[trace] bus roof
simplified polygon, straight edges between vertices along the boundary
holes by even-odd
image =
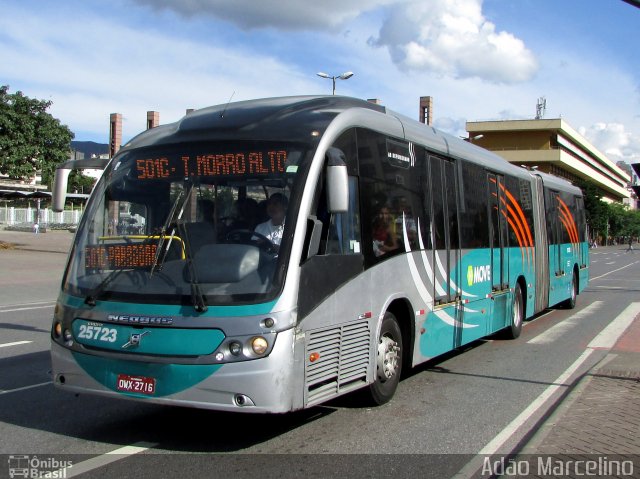
[[[310,129],[323,133],[331,122],[338,114],[351,108],[365,108],[384,113],[386,109],[382,106],[354,98],[338,96],[290,96],[243,101],[207,107],[188,114],[175,123],[160,126],[143,132],[130,141],[124,148],[141,147],[187,141],[203,141],[221,139],[259,139],[292,140],[308,137]]]
[[[159,126],[141,133],[126,144],[123,149],[163,145],[187,141],[207,141],[220,139],[295,140],[308,137],[310,130],[318,131],[320,137],[335,118],[342,113],[354,109],[368,110],[373,115],[380,114],[376,126],[388,124],[396,132],[398,120],[402,125],[405,139],[424,146],[431,151],[450,157],[471,161],[489,169],[523,178],[530,178],[530,174],[526,169],[513,165],[494,153],[474,145],[463,139],[450,135],[372,102],[349,97],[327,96],[296,96],[268,98],[235,102],[207,107],[188,114],[175,123]],[[569,182],[549,175],[540,175],[545,183],[567,191],[574,187]]]

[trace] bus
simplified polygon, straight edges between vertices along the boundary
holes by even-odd
[[[371,102],[340,96],[297,96],[237,102],[196,110],[177,122],[147,130],[128,142],[110,161],[92,193],[71,248],[53,318],[51,344],[54,384],[66,391],[225,411],[283,413],[310,407],[356,390],[371,404],[386,404],[396,391],[402,371],[496,332],[512,339],[519,336],[524,320],[560,302],[571,308],[588,281],[589,261],[582,191],[563,179],[512,165],[492,153]],[[71,167],[81,167],[81,161],[70,162],[57,172],[55,191],[57,210],[64,204],[65,176]]]

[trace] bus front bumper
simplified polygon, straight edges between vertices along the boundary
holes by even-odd
[[[55,387],[77,393],[85,393],[111,397],[131,399],[159,404],[174,405],[225,411],[263,413],[285,413],[302,407],[302,399],[294,397],[296,389],[294,378],[303,372],[296,372],[292,346],[294,329],[279,333],[270,355],[265,358],[232,363],[199,365],[143,362],[127,359],[120,359],[72,351],[53,341],[51,348],[53,379]]]

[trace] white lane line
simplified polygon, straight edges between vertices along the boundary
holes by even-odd
[[[478,455],[491,455],[497,453],[499,449],[527,420],[537,412],[558,389],[570,386],[568,380],[586,361],[594,351],[593,349],[587,349],[581,355],[570,367],[566,370],[537,398],[519,415],[509,424],[491,441],[479,451]]]
[[[613,270],[602,275],[596,277],[590,278],[590,281],[593,281],[609,275],[613,273],[624,269],[637,264],[640,262],[638,261],[635,262],[622,267],[615,270]]]
[[[26,341],[19,341],[8,343],[0,344],[0,348],[15,346],[19,345],[32,343],[34,341],[28,341],[24,340]]]
[[[55,303],[51,303],[51,304],[43,306],[22,307],[10,309],[0,309],[0,313],[6,313],[8,312],[23,311],[41,309],[45,309],[54,307]]]
[[[548,344],[559,339],[570,330],[577,326],[581,320],[582,320],[587,316],[594,313],[601,308],[604,303],[603,301],[596,301],[563,321],[557,324],[528,341],[527,344]]]
[[[609,349],[613,347],[619,338],[631,324],[640,312],[640,302],[631,303],[631,304],[607,326],[589,343],[587,347],[593,349]]]
[[[575,362],[566,370],[537,398],[474,456],[453,478],[466,478],[475,477],[477,472],[482,468],[487,458],[492,455],[498,453],[499,449],[540,409],[544,406],[547,401],[561,388],[567,387],[571,384],[569,380],[596,350],[613,346],[635,318],[640,312],[640,303],[632,303],[610,323],[590,342],[587,348]],[[510,453],[514,451],[503,451]]]
[[[614,262],[609,262],[605,263],[607,265],[611,265],[616,263]]]
[[[71,478],[99,468],[128,457],[145,451],[157,445],[156,443],[139,442],[132,445],[126,446],[120,448],[102,455],[86,460],[52,473],[51,477],[56,477]]]
[[[23,391],[35,388],[47,385],[52,384],[52,380],[47,382],[41,383],[33,385],[23,387],[10,390],[0,390],[0,395],[9,394],[11,393]]]

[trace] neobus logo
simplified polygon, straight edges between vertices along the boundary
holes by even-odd
[[[489,281],[491,280],[491,265],[476,266],[468,265],[467,277],[468,285],[471,286],[474,284]]]
[[[131,324],[139,324],[162,325],[170,325],[173,323],[173,319],[169,317],[141,316],[128,315],[108,314],[107,317],[107,321],[116,323]]]

